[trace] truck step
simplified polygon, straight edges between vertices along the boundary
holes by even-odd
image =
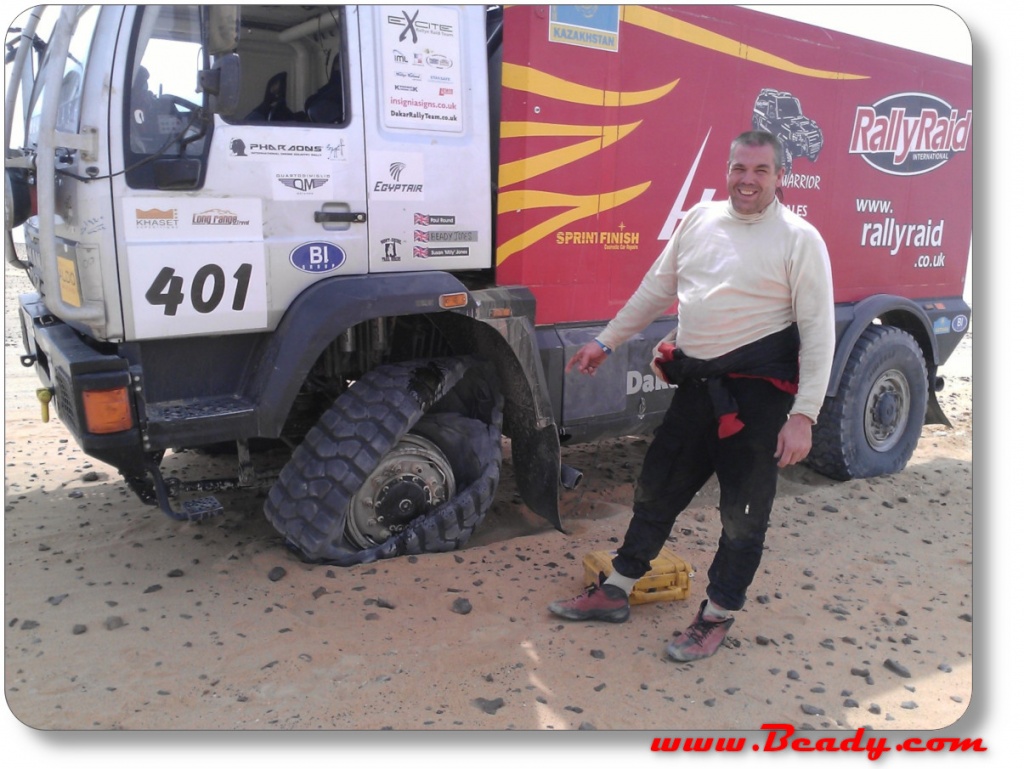
[[[217,498],[213,496],[207,496],[199,498],[183,501],[180,504],[180,514],[184,515],[189,521],[200,521],[215,517],[224,513],[224,507]]]
[[[152,422],[179,422],[189,420],[220,418],[227,416],[249,414],[253,409],[253,404],[249,399],[228,397],[190,399],[186,401],[171,401],[146,404],[147,419]]]
[[[217,498],[211,495],[186,499],[176,499],[178,510],[172,503],[172,498],[177,498],[181,485],[178,479],[165,480],[160,470],[158,463],[152,462],[147,469],[152,480],[152,497],[151,502],[156,504],[167,516],[175,520],[196,522],[212,518],[224,513],[224,508]]]
[[[254,404],[248,398],[218,397],[148,403],[146,407],[147,435],[154,447],[168,447],[181,444],[192,445],[223,440],[225,433],[247,432],[255,416]]]

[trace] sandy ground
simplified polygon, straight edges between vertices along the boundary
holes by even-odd
[[[762,570],[724,648],[712,659],[682,666],[663,657],[663,647],[695,614],[717,537],[716,488],[713,481],[677,523],[670,548],[696,568],[689,599],[637,607],[625,625],[568,624],[546,613],[546,604],[583,588],[583,555],[615,547],[627,524],[632,487],[647,441],[630,438],[565,451],[565,461],[585,472],[584,483],[561,500],[568,534],[559,533],[524,508],[514,493],[508,461],[499,500],[469,548],[457,553],[404,558],[351,569],[304,565],[287,552],[261,512],[262,499],[251,493],[222,494],[227,514],[203,524],[176,523],[129,494],[114,471],[82,454],[57,421],[41,423],[33,373],[19,366],[20,340],[12,312],[21,279],[8,268],[6,282],[4,488],[5,695],[10,712],[25,725],[43,730],[698,730],[753,730],[770,721],[810,729],[932,730],[954,724],[969,708],[972,692],[972,379],[970,334],[945,370],[947,388],[939,396],[953,428],[928,426],[908,469],[896,476],[838,484],[801,467],[784,470]],[[166,463],[180,470],[207,459],[181,453]]]

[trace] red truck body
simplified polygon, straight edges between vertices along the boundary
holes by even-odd
[[[622,306],[659,253],[683,211],[703,199],[725,198],[725,174],[730,142],[740,131],[763,126],[793,143],[793,158],[781,189],[784,204],[813,223],[823,235],[832,259],[836,304],[856,302],[880,293],[933,301],[962,296],[971,239],[972,78],[969,66],[737,7],[645,7],[610,6],[588,15],[574,7],[519,6],[506,9],[496,262],[498,283],[527,285],[536,296],[538,324],[607,320]],[[767,114],[784,100],[792,109]]]

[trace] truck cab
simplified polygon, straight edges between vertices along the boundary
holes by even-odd
[[[65,425],[89,453],[115,466],[141,498],[187,520],[216,512],[218,503],[164,478],[159,466],[164,452],[228,444],[238,446],[240,483],[255,483],[250,444],[265,439],[296,447],[332,402],[367,372],[392,361],[444,359],[447,371],[475,349],[468,332],[440,328],[467,325],[482,303],[529,308],[511,292],[470,297],[492,266],[491,138],[484,8],[317,6],[163,6],[62,7],[57,12],[27,115],[23,172],[7,175],[39,204],[7,224],[25,226],[28,258],[24,265],[37,291],[21,297],[26,364],[35,366]],[[394,503],[401,522],[370,512],[357,551],[384,541],[429,506],[446,501],[484,471],[453,471],[434,444],[454,440],[435,432],[404,445],[382,475],[405,473],[408,452],[445,467],[407,484],[416,504]],[[400,374],[418,387],[413,422],[453,383],[414,364]],[[483,416],[495,437],[479,452],[492,465],[500,444],[492,404]],[[388,500],[402,495],[390,486],[376,492]],[[531,425],[547,426],[531,404]]]

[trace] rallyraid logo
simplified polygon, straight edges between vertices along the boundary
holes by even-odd
[[[972,125],[972,109],[963,113],[938,97],[919,93],[902,93],[889,96],[870,106],[861,106],[856,110],[849,152],[861,155],[868,164],[886,173],[896,175],[917,175],[932,171],[949,161],[955,153],[967,151]]]

